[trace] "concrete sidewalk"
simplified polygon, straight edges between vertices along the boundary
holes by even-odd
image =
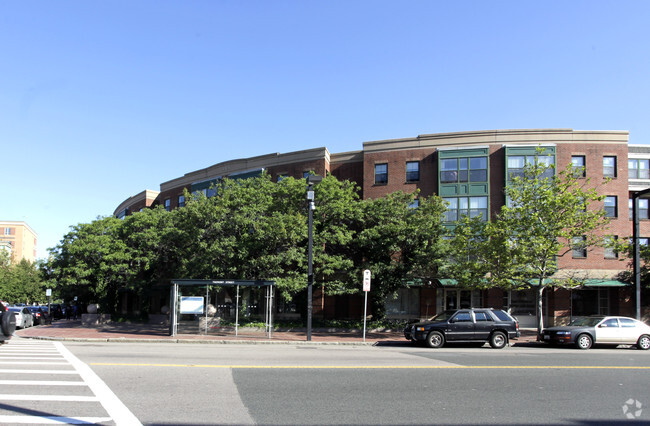
[[[174,336],[169,336],[169,329],[167,325],[128,323],[112,323],[90,327],[83,327],[80,320],[66,320],[62,319],[47,325],[42,325],[16,331],[16,336],[35,339],[71,341],[142,342],[194,343],[227,343],[234,344],[238,343],[273,344],[329,344],[407,346],[411,344],[404,337],[401,331],[366,331],[365,342],[362,331],[349,331],[312,329],[312,341],[307,341],[307,334],[305,329],[289,331],[274,331],[270,338],[262,331],[240,327],[236,336],[234,329],[225,329],[207,334],[178,334]],[[536,335],[535,330],[522,330],[522,336],[510,343],[516,345],[536,343]]]

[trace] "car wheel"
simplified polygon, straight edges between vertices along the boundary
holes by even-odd
[[[578,336],[575,343],[577,348],[586,350],[587,349],[591,348],[592,344],[593,344],[593,340],[590,335],[586,334],[583,333]]]
[[[490,337],[490,342],[489,342],[491,347],[497,349],[501,349],[506,346],[507,342],[507,338],[505,334],[503,332],[499,331],[495,331]]]
[[[642,335],[638,340],[637,345],[638,348],[642,350],[646,350],[650,349],[650,336],[646,335]]]
[[[443,346],[445,341],[443,334],[437,331],[433,331],[428,334],[426,341],[427,345],[431,348],[439,348]]]
[[[14,314],[5,312],[0,320],[0,325],[2,332],[5,336],[11,336],[16,329],[16,319]]]

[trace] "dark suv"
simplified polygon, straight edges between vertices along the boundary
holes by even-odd
[[[447,342],[489,342],[492,348],[500,349],[506,346],[509,340],[520,336],[518,321],[503,310],[488,308],[473,308],[446,311],[427,321],[407,325],[404,331],[405,339],[420,343],[425,342],[430,348],[440,348]]]

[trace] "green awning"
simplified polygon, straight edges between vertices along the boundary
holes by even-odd
[[[629,286],[632,284],[617,280],[593,279],[587,279],[584,283],[584,287],[622,287]]]

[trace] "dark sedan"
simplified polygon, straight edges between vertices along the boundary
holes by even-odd
[[[543,330],[541,337],[544,342],[551,344],[572,344],[581,349],[589,349],[594,344],[623,345],[635,345],[640,349],[645,350],[650,349],[650,327],[644,323],[628,317],[600,316],[592,316],[574,319],[569,325],[548,328]]]
[[[31,313],[33,317],[33,323],[34,325],[38,325],[45,324],[47,317],[46,311],[43,310],[42,307],[38,306],[28,306],[27,308]]]

